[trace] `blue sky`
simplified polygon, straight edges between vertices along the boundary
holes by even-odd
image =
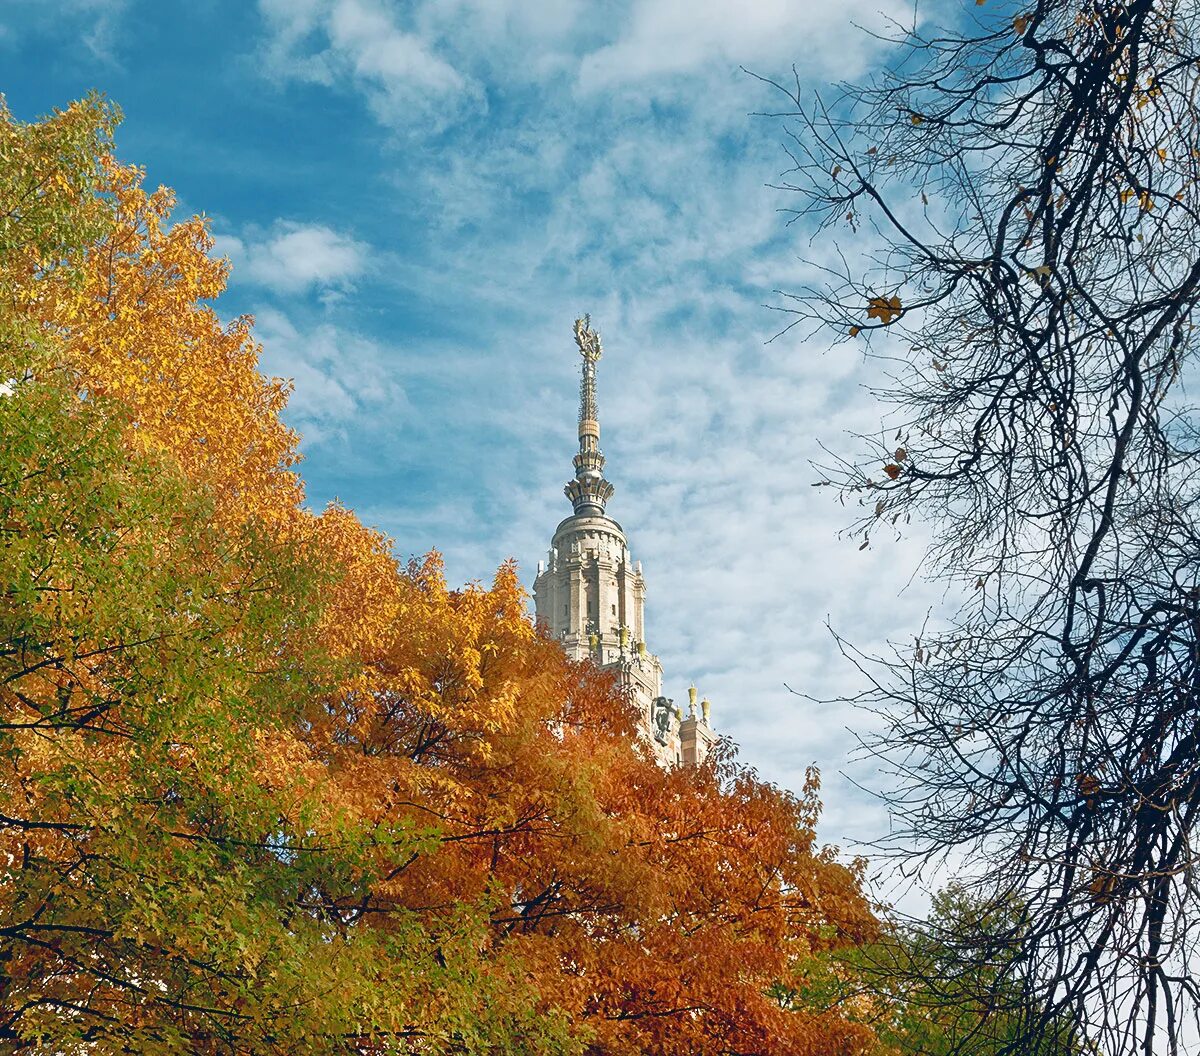
[[[562,494],[575,446],[576,365],[571,321],[587,310],[605,339],[598,394],[616,516],[648,575],[648,636],[678,700],[691,679],[714,701],[714,719],[765,777],[798,788],[806,764],[817,761],[826,773],[824,838],[847,844],[883,831],[887,817],[841,774],[872,784],[871,769],[846,758],[863,716],[791,695],[785,685],[820,698],[855,689],[859,676],[834,650],[826,620],[860,644],[908,643],[942,595],[917,576],[924,545],[920,532],[863,550],[837,533],[852,518],[807,464],[821,443],[848,451],[847,430],[880,428],[880,411],[862,391],[869,372],[858,347],[789,335],[769,345],[781,318],[763,307],[806,277],[800,258],[833,251],[781,216],[790,199],[767,185],[786,167],[779,123],[750,116],[779,102],[739,66],[770,76],[797,74],[814,89],[863,74],[885,56],[854,23],[879,26],[881,12],[911,20],[911,4],[888,0],[541,2],[526,0],[191,0],[7,0],[0,8],[0,86],[17,116],[29,120],[96,87],[124,108],[118,152],[179,193],[181,213],[204,212],[235,270],[221,313],[254,313],[266,371],[296,379],[289,419],[303,434],[304,473],[314,505],[338,497],[395,538],[402,555],[441,549],[452,581],[486,580],[506,557],[518,558],[527,581],[569,505]]]

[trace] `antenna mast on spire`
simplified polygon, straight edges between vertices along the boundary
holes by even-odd
[[[579,428],[579,451],[574,460],[576,477],[565,486],[564,492],[572,502],[576,515],[604,515],[605,504],[613,492],[613,485],[602,476],[605,460],[599,449],[600,430],[596,397],[596,366],[603,352],[599,333],[591,329],[590,314],[574,321],[575,340],[583,360],[580,395]]]

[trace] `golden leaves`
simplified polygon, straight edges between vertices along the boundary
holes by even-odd
[[[214,245],[205,220],[197,217],[171,224],[174,195],[166,188],[145,192],[140,170],[108,160],[102,166],[102,187],[113,203],[112,229],[84,257],[81,282],[48,282],[41,303],[67,338],[67,347],[84,386],[120,396],[139,425],[128,441],[143,452],[168,452],[197,483],[212,487],[217,503],[216,517],[234,523],[257,519],[278,524],[293,518],[301,496],[300,480],[289,470],[298,460],[295,435],[279,419],[290,389],[283,380],[266,378],[257,369],[259,350],[244,317],[225,326],[207,303],[224,291],[228,263],[208,256]]]
[[[1024,35],[1030,21],[1030,16],[1026,15],[1019,15],[1013,18],[1012,24],[1015,34],[1019,37]]]
[[[1117,875],[1105,870],[1097,870],[1089,884],[1089,894],[1093,902],[1098,905],[1106,905],[1112,902],[1119,888],[1119,879]]]
[[[1121,204],[1126,204],[1136,197],[1139,208],[1144,212],[1148,212],[1154,210],[1154,203],[1151,192],[1146,189],[1140,190],[1136,190],[1132,188],[1125,188],[1120,191],[1118,196]]]
[[[881,296],[869,298],[867,316],[879,320],[884,325],[888,325],[901,314],[902,309],[901,302],[898,296],[887,297]]]

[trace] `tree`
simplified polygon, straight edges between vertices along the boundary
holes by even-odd
[[[399,846],[369,896],[343,907],[369,927],[387,930],[412,909],[435,921],[462,900],[491,899],[489,943],[525,964],[545,1006],[560,1008],[587,1034],[591,1053],[860,1052],[871,1042],[870,1031],[835,1012],[780,1008],[768,991],[797,958],[873,938],[875,919],[859,887],[859,875],[815,847],[816,781],[798,798],[765,784],[724,755],[702,770],[662,770],[637,738],[634,710],[590,663],[575,663],[533,628],[513,566],[502,567],[490,589],[447,590],[436,558],[408,566],[388,607],[401,618],[369,621],[388,633],[363,638],[366,679],[316,702],[311,725],[314,751],[329,760],[329,781],[389,824],[429,827],[440,849],[423,855]]]
[[[936,533],[926,567],[960,586],[966,599],[946,628],[923,633],[914,647],[874,661],[854,654],[870,680],[863,702],[886,713],[889,731],[875,744],[897,777],[892,803],[908,846],[927,861],[949,853],[976,866],[972,891],[987,905],[1021,904],[1019,917],[974,954],[982,962],[998,959],[1030,999],[1020,1034],[1005,1051],[1021,1052],[1065,1015],[1077,1017],[1090,1039],[1112,1053],[1179,1050],[1187,1023],[1197,1026],[1195,852],[1200,801],[1200,534],[1197,523],[1197,419],[1185,386],[1194,356],[1200,286],[1196,11],[1169,0],[1035,0],[1027,5],[981,9],[965,29],[898,32],[896,60],[879,78],[822,102],[788,88],[794,167],[786,180],[823,232],[846,223],[863,254],[839,259],[785,307],[800,322],[865,347],[881,366],[876,392],[893,406],[884,432],[827,475],[867,508],[855,528],[864,538],[923,516]]]
[[[297,483],[285,470],[293,451],[268,465],[246,458],[246,479],[234,476],[235,452],[269,451],[280,429],[270,400],[239,404],[247,388],[271,389],[254,371],[253,355],[217,355],[230,332],[186,329],[204,310],[195,304],[188,263],[223,270],[206,259],[203,240],[180,232],[186,254],[131,242],[105,154],[112,115],[94,99],[32,127],[0,119],[5,164],[0,168],[0,1037],[6,1050],[62,1053],[292,1053],[370,1050],[380,1038],[393,1048],[420,1039],[487,1038],[487,1050],[575,1051],[561,1016],[530,1013],[525,973],[508,958],[484,960],[477,939],[487,911],[463,900],[435,932],[417,920],[387,935],[350,927],[335,907],[362,894],[374,877],[370,864],[381,844],[392,852],[428,844],[427,832],[367,822],[346,805],[325,797],[297,735],[305,706],[348,675],[320,639],[323,595],[343,572],[313,559],[321,541],[318,523],[296,505]],[[211,396],[217,429],[198,439],[182,411]],[[91,314],[95,274],[110,267],[105,307]],[[221,395],[212,384],[240,370],[245,383]],[[157,296],[178,286],[192,291],[173,306]],[[97,315],[111,324],[100,334],[87,330]],[[455,950],[453,971],[438,951]],[[229,502],[229,492],[264,501]]]
[[[770,989],[799,959],[875,938],[877,924],[854,867],[816,846],[817,776],[799,797],[772,787],[735,761],[728,745],[703,769],[662,771],[638,741],[632,709],[611,681],[535,631],[513,566],[501,567],[491,587],[448,588],[436,555],[402,567],[391,542],[336,504],[317,516],[304,507],[295,437],[280,419],[288,386],[260,375],[249,319],[223,325],[212,306],[227,276],[201,219],[171,223],[169,191],[145,192],[138,171],[111,158],[114,112],[94,98],[30,126],[0,111],[0,622],[0,1032],[5,1050],[73,1054],[504,1053],[864,1052],[872,1031],[837,1011],[783,1007]]]
[[[889,925],[874,944],[838,949],[805,961],[781,995],[788,1003],[813,1008],[839,1008],[870,1026],[883,1053],[900,1055],[943,1056],[963,1050],[981,1056],[1007,1051],[1017,1044],[1030,1056],[1078,1056],[1084,1051],[1075,1023],[1063,1017],[1037,1037],[1029,1037],[1023,1017],[1027,1010],[1026,990],[994,956],[993,935],[1010,935],[1023,917],[1023,908],[1015,901],[1006,906],[982,906],[961,884],[952,883],[934,895],[927,921]],[[985,945],[992,949],[992,960],[983,960],[973,952]]]

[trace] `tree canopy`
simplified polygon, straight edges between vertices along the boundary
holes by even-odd
[[[500,567],[492,585],[450,589],[436,555],[404,565],[389,540],[336,504],[316,515],[305,506],[295,436],[281,420],[289,387],[259,373],[250,319],[222,322],[214,307],[228,275],[202,219],[172,220],[169,190],[145,191],[140,171],[113,159],[114,108],[93,97],[30,125],[0,109],[0,1034],[5,1050],[70,1054],[469,1053],[865,1053],[876,1043],[872,1030],[836,1005],[795,1007],[772,988],[805,959],[876,938],[879,929],[855,867],[816,845],[817,778],[796,796],[762,781],[723,746],[703,768],[660,770],[638,739],[631,709],[609,678],[567,656],[532,626],[513,565]]]

